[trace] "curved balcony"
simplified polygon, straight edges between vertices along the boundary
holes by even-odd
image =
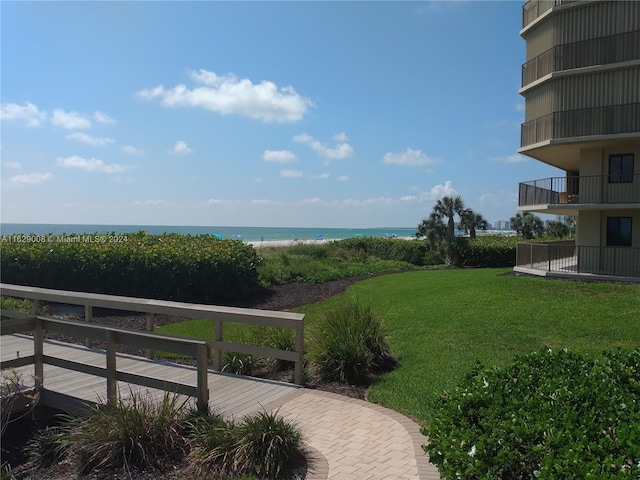
[[[565,44],[555,46],[532,59],[522,65],[522,87],[553,72],[567,70],[589,66],[609,64],[640,59],[640,30]]]
[[[547,140],[602,135],[609,135],[640,132],[640,103],[632,103],[599,107],[554,112],[521,124],[521,148]]]
[[[640,203],[640,174],[619,174],[615,175],[579,176],[554,177],[519,183],[519,207],[528,206],[551,205],[604,204],[633,204]]]
[[[522,28],[524,28],[544,13],[552,8],[557,6],[576,2],[580,0],[527,0],[522,8]]]

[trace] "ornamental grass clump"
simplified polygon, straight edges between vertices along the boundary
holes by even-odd
[[[355,299],[339,303],[335,308],[326,312],[317,329],[311,344],[310,357],[322,379],[326,381],[338,381],[353,384],[363,384],[368,382],[373,374],[379,372],[392,357],[383,323],[375,314],[370,306],[361,304]]]
[[[65,442],[65,447],[80,475],[84,475],[96,470],[124,468],[162,470],[171,464],[182,460],[190,449],[183,422],[187,403],[180,401],[177,394],[166,393],[160,403],[145,395],[131,392],[130,400],[119,398],[113,406],[100,405],[92,408],[87,416],[71,418],[63,427],[67,434],[60,436],[60,440]]]
[[[514,479],[549,478],[558,479],[595,478],[602,479],[623,478],[640,479],[640,347],[633,351],[609,353],[597,360],[565,350],[544,350],[516,358],[513,363],[505,367],[487,369],[479,367],[454,391],[445,393],[436,401],[432,423],[422,431],[429,439],[429,445],[423,447],[444,478],[491,478]]]
[[[211,475],[236,478],[243,475],[256,476],[260,478],[277,478],[288,468],[302,464],[306,458],[300,430],[295,424],[279,416],[277,412],[261,412],[244,418],[241,422],[227,421],[218,416],[202,417],[197,423],[193,434],[194,446],[191,455],[196,475],[207,477]]]

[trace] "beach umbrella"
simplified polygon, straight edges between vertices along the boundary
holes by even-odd
[[[318,233],[316,236],[317,239],[321,239],[323,238],[323,234],[322,233]]]

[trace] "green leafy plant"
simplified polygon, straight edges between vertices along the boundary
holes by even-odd
[[[237,352],[225,351],[223,355],[223,365],[220,371],[231,373],[238,375],[250,375],[257,366],[261,364],[262,360],[250,354]]]
[[[640,478],[640,470],[640,347],[633,351],[610,353],[601,360],[596,360],[565,350],[543,350],[516,358],[512,364],[499,368],[476,368],[458,388],[441,395],[436,403],[433,421],[423,432],[429,439],[429,445],[423,447],[445,478],[493,478],[516,479],[545,478],[565,479],[584,478]]]
[[[240,475],[255,475],[261,478],[278,478],[284,469],[304,461],[305,453],[300,430],[295,424],[279,416],[277,412],[261,412],[244,418],[241,422],[228,421],[217,415],[206,415],[198,418],[193,432],[194,444],[191,456],[194,460],[195,472],[201,476],[213,475],[236,478]]]
[[[242,473],[252,473],[264,478],[278,478],[285,465],[301,461],[304,457],[302,438],[300,430],[293,424],[279,416],[277,412],[260,412],[245,418],[237,427],[237,441],[234,459],[235,470]]]
[[[89,291],[99,293],[200,303],[227,303],[242,297],[258,288],[258,269],[261,260],[251,246],[232,240],[221,240],[212,235],[184,235],[174,234],[152,235],[142,231],[124,236],[95,234],[81,235],[76,238],[96,239],[100,241],[89,241],[42,243],[0,242],[0,266],[5,283],[78,291]],[[116,238],[120,241],[108,241]]]
[[[177,394],[165,393],[161,402],[157,402],[148,396],[131,391],[130,400],[119,397],[114,406],[99,405],[91,409],[88,415],[71,419],[64,426],[67,434],[60,438],[68,445],[69,451],[80,474],[86,474],[95,470],[123,467],[162,469],[172,463],[180,460],[189,452],[189,443],[184,434],[183,419],[186,407],[185,401],[181,401]]]
[[[366,383],[370,378],[372,374],[381,369],[387,360],[392,358],[383,323],[374,313],[370,306],[362,305],[355,298],[340,303],[334,308],[326,312],[314,334],[311,344],[310,357],[322,378],[328,381],[338,381],[350,383]]]

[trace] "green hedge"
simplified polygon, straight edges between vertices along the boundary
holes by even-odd
[[[434,407],[434,421],[422,432],[429,437],[429,445],[424,447],[444,478],[485,478],[522,479],[541,478],[566,479],[585,479],[640,478],[640,347],[630,352],[619,351],[605,354],[604,359],[596,360],[573,352],[544,350],[517,358],[512,364],[501,368],[483,369],[479,367],[456,389],[441,396]]]
[[[251,246],[232,240],[222,240],[210,235],[195,236],[174,234],[152,235],[142,232],[122,235],[43,236],[53,241],[16,241],[16,237],[3,237],[0,246],[2,281],[6,283],[69,290],[200,303],[223,303],[240,298],[257,288],[259,257]],[[33,237],[32,240],[38,240],[44,237]]]
[[[447,246],[452,252],[452,257],[458,266],[477,267],[511,267],[515,265],[516,255],[516,244],[523,239],[516,237],[507,237],[493,235],[489,236],[479,236],[474,240],[464,237],[458,237],[450,241]]]
[[[427,243],[423,241],[386,238],[368,237],[354,237],[333,242],[330,247],[331,250],[376,257],[385,260],[391,260],[404,262],[419,266],[425,265],[427,253],[429,249]]]

